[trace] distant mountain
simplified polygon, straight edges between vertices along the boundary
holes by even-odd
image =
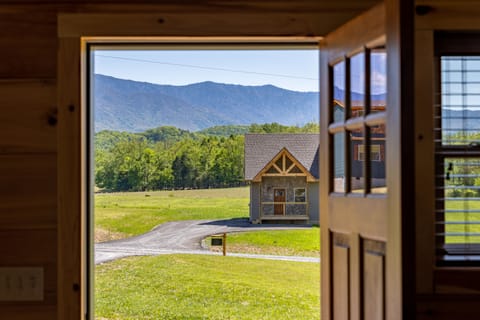
[[[372,94],[371,99],[372,105],[381,105],[386,103],[386,96],[385,92],[380,94]],[[333,96],[334,94],[334,99],[341,101],[342,101],[346,98],[344,96],[345,92],[344,90],[337,87],[336,88],[335,86]],[[356,92],[352,92],[351,95],[350,99],[352,100],[352,103],[359,102],[364,100],[364,94],[363,94]]]
[[[94,75],[94,89],[95,131],[108,130],[139,132],[152,128],[168,125],[191,131],[196,131],[215,126],[230,125],[246,125],[254,123],[267,123],[276,122],[287,125],[303,125],[309,122],[318,122],[319,112],[319,95],[315,92],[299,92],[282,89],[271,85],[257,86],[246,86],[205,82],[183,86],[161,85],[119,79],[102,75]]]
[[[477,110],[467,109],[460,110],[444,108],[442,110],[442,127],[445,134],[455,134],[463,129],[461,128],[466,129],[466,133],[476,133],[480,132],[480,111]]]

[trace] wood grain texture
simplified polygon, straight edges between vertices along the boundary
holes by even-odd
[[[22,231],[16,230],[14,231],[0,231],[0,243],[6,243],[10,244],[0,246],[0,266],[5,267],[23,267],[28,266],[44,268],[44,300],[40,302],[4,303],[0,305],[0,310],[2,310],[2,305],[16,305],[20,304],[29,305],[55,305],[57,300],[57,272],[56,259],[57,255],[56,246],[56,230],[32,230]]]
[[[0,128],[0,154],[17,153],[55,153],[57,148],[56,143],[56,124],[50,121],[56,120],[56,85],[54,81],[42,80],[25,80],[23,81],[0,81],[0,105],[2,109],[0,113],[0,122],[2,125]]]
[[[480,22],[478,18],[480,14],[480,8],[477,1],[475,4],[473,1],[441,1],[436,0],[432,1],[421,1],[421,5],[431,6],[433,10],[425,15],[419,16],[416,17],[416,30],[458,30],[462,31],[473,30],[478,30],[480,27]]]
[[[3,319],[10,319],[33,320],[52,320],[57,319],[56,314],[56,307],[49,305],[16,304],[14,305],[0,304],[0,317]]]
[[[350,253],[349,248],[345,242],[337,243],[333,242],[331,255],[332,265],[331,273],[332,281],[332,319],[337,320],[346,320],[350,319],[350,283],[349,279],[350,267],[350,261],[349,257]],[[333,233],[333,234],[335,238],[335,233]]]
[[[56,229],[56,196],[57,192],[56,175],[56,154],[14,154],[0,156],[0,175],[2,178],[2,184],[0,184],[0,230],[9,229],[29,229],[45,228]]]
[[[340,59],[346,55],[350,55],[372,42],[374,42],[378,39],[384,37],[385,33],[385,5],[382,3],[359,16],[356,17],[338,29],[330,33],[325,41],[325,45],[328,46],[329,58],[330,62]]]
[[[0,78],[7,79],[40,79],[42,78],[55,79],[56,75],[56,52],[57,48],[56,31],[56,12],[43,12],[37,8],[35,12],[23,13],[0,13],[0,39],[2,43],[2,49],[0,52],[0,57],[2,61],[0,65]]]
[[[416,233],[417,237],[416,254],[416,273],[423,275],[418,278],[416,292],[424,294],[433,292],[433,266],[435,262],[435,227],[434,223],[435,217],[435,201],[434,184],[435,180],[434,131],[434,91],[433,32],[428,30],[417,30],[415,37],[416,44],[415,61],[415,131],[416,135],[415,146],[415,165],[416,211],[423,213],[416,215]]]
[[[386,319],[414,319],[415,291],[415,233],[415,183],[414,176],[415,172],[414,161],[415,147],[414,132],[411,127],[414,122],[414,41],[413,26],[414,0],[386,0],[387,69],[387,103],[388,107],[387,118],[387,160],[386,167],[387,171],[388,201],[388,230],[386,264]]]
[[[86,243],[83,236],[85,213],[85,191],[82,179],[85,173],[83,165],[86,157],[82,150],[85,134],[82,128],[82,116],[84,112],[81,107],[81,61],[81,44],[79,38],[60,38],[59,43],[59,53],[58,62],[63,68],[59,68],[58,79],[58,112],[59,120],[58,127],[59,131],[58,140],[58,288],[58,319],[82,319],[85,310],[84,295],[86,289],[84,284],[85,268],[85,256],[84,247]]]
[[[362,248],[362,267],[362,312],[361,319],[366,320],[381,320],[385,319],[385,243],[383,242],[362,238],[361,242]]]
[[[264,13],[226,13],[222,14],[210,13],[186,13],[178,14],[159,11],[158,13],[138,14],[63,14],[59,15],[60,36],[64,37],[81,36],[173,36],[232,36],[322,36],[338,26],[338,21],[346,21],[351,14],[342,12],[324,13],[271,13],[267,20]]]

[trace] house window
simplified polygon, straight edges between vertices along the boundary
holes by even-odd
[[[304,188],[295,188],[294,191],[294,201],[298,203],[299,202],[304,203],[302,202],[306,202],[306,189]]]
[[[435,232],[437,265],[442,266],[446,265],[477,266],[480,261],[480,128],[478,124],[480,109],[480,57],[477,52],[461,54],[456,41],[455,52],[452,52],[451,37],[444,35],[437,35],[436,41],[437,61],[437,74],[439,86],[434,117],[435,121],[435,161],[436,165],[435,194],[436,199],[435,214]]]
[[[373,161],[380,161],[382,160],[381,153],[381,145],[376,144],[372,144],[370,148],[371,148],[370,153],[370,160]],[[355,160],[361,161],[365,161],[365,146],[363,145],[358,145],[357,148],[357,153],[356,151],[357,159]]]

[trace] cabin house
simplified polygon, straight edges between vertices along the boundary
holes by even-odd
[[[285,49],[305,46],[318,48],[320,59],[319,76],[320,92],[319,204],[321,231],[321,319],[449,320],[480,319],[479,197],[466,196],[477,189],[480,151],[471,134],[479,129],[469,124],[479,116],[471,112],[479,108],[480,2],[476,0],[235,0],[0,0],[0,79],[0,175],[2,179],[0,198],[0,280],[9,268],[30,267],[40,271],[38,293],[35,297],[14,295],[1,288],[0,318],[22,320],[70,320],[93,319],[92,254],[89,208],[89,114],[89,58],[92,46],[162,48],[220,46],[269,49],[277,45]],[[364,128],[363,145],[374,145],[374,129],[384,125],[386,179],[381,194],[367,182],[361,191],[352,184],[352,161],[336,150],[349,148],[347,133]],[[372,112],[372,98],[366,100],[363,117],[352,117],[354,105],[350,87],[362,83],[366,94],[374,92],[379,82],[385,87],[385,108],[380,112]],[[340,83],[346,92],[344,118],[333,118],[334,89]],[[264,165],[280,153],[282,164],[278,171],[287,171],[282,162],[300,158],[288,145],[282,156],[279,148]],[[333,171],[343,168],[346,182],[337,188]],[[380,57],[386,66],[381,73],[371,67],[374,57]],[[361,76],[353,78],[351,72],[362,66]],[[372,171],[364,170],[365,181],[372,179]],[[452,137],[452,129],[462,134]]]
[[[245,134],[245,180],[250,183],[250,222],[255,223],[302,223],[319,224],[318,179],[318,156],[319,134]]]

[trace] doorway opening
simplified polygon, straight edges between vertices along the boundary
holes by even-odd
[[[264,199],[253,191],[257,182],[246,179],[247,162],[256,156],[246,159],[244,134],[252,133],[252,141],[264,134],[296,135],[302,139],[302,134],[318,135],[318,76],[304,76],[279,70],[288,63],[275,62],[275,55],[294,57],[302,52],[309,52],[311,60],[303,61],[318,73],[318,45],[310,43],[286,44],[211,43],[191,44],[166,43],[159,45],[91,43],[88,48],[88,101],[90,168],[89,198],[90,296],[90,312],[96,304],[95,319],[117,318],[124,319],[188,318],[201,315],[209,319],[222,319],[243,313],[246,319],[284,317],[286,310],[296,310],[292,318],[319,319],[319,266],[317,257],[301,257],[293,261],[257,259],[252,252],[267,247],[278,252],[260,252],[267,256],[291,256],[288,246],[257,246],[248,231],[237,238],[229,235],[226,240],[247,252],[231,252],[230,257],[221,257],[209,250],[207,233],[203,242],[206,248],[189,247],[185,244],[184,229],[175,226],[172,233],[149,233],[154,227],[157,231],[183,221],[202,220],[197,228],[207,227],[212,236],[220,228],[231,230],[240,222],[253,226],[263,219],[254,215],[253,203],[260,202],[259,212],[268,211],[268,197],[273,195],[274,217],[277,213],[277,206],[282,206],[282,215],[292,214],[291,220],[296,220],[295,212],[304,207],[318,211],[318,202],[306,203],[315,199],[315,188],[309,192],[309,185],[316,177],[304,167],[298,168],[295,150],[288,150],[295,162],[281,164],[297,180],[305,180],[301,186],[291,185],[282,189],[282,199],[277,199],[278,188],[270,188],[260,185],[259,190],[267,190]],[[314,247],[319,247],[318,227],[311,228],[318,217],[287,231],[275,231],[272,222],[262,240],[279,243],[285,233],[287,241],[300,236],[317,239]],[[230,74],[230,80],[204,79],[195,81],[195,71]],[[268,63],[260,58],[238,58],[233,55],[253,55],[270,54],[270,63],[279,69],[262,70]],[[276,177],[279,172],[265,172],[265,180],[284,181],[289,177]],[[312,81],[317,89],[303,90],[297,87],[302,80]],[[252,83],[251,76],[269,78],[271,82]],[[223,66],[220,61],[229,55],[236,65]],[[292,86],[273,84],[275,79],[281,79]],[[303,284],[315,283],[317,287],[307,290]],[[202,55],[210,60],[192,61]],[[286,273],[290,274],[284,283],[279,280]],[[187,55],[183,62],[172,59]],[[303,108],[310,103],[314,107],[310,110]],[[127,68],[130,76],[121,76]],[[164,67],[162,72],[154,69],[159,66]],[[276,158],[273,152],[267,162]],[[256,176],[262,180],[261,169]],[[154,78],[135,78],[144,75]],[[164,57],[151,57],[156,53]]]

